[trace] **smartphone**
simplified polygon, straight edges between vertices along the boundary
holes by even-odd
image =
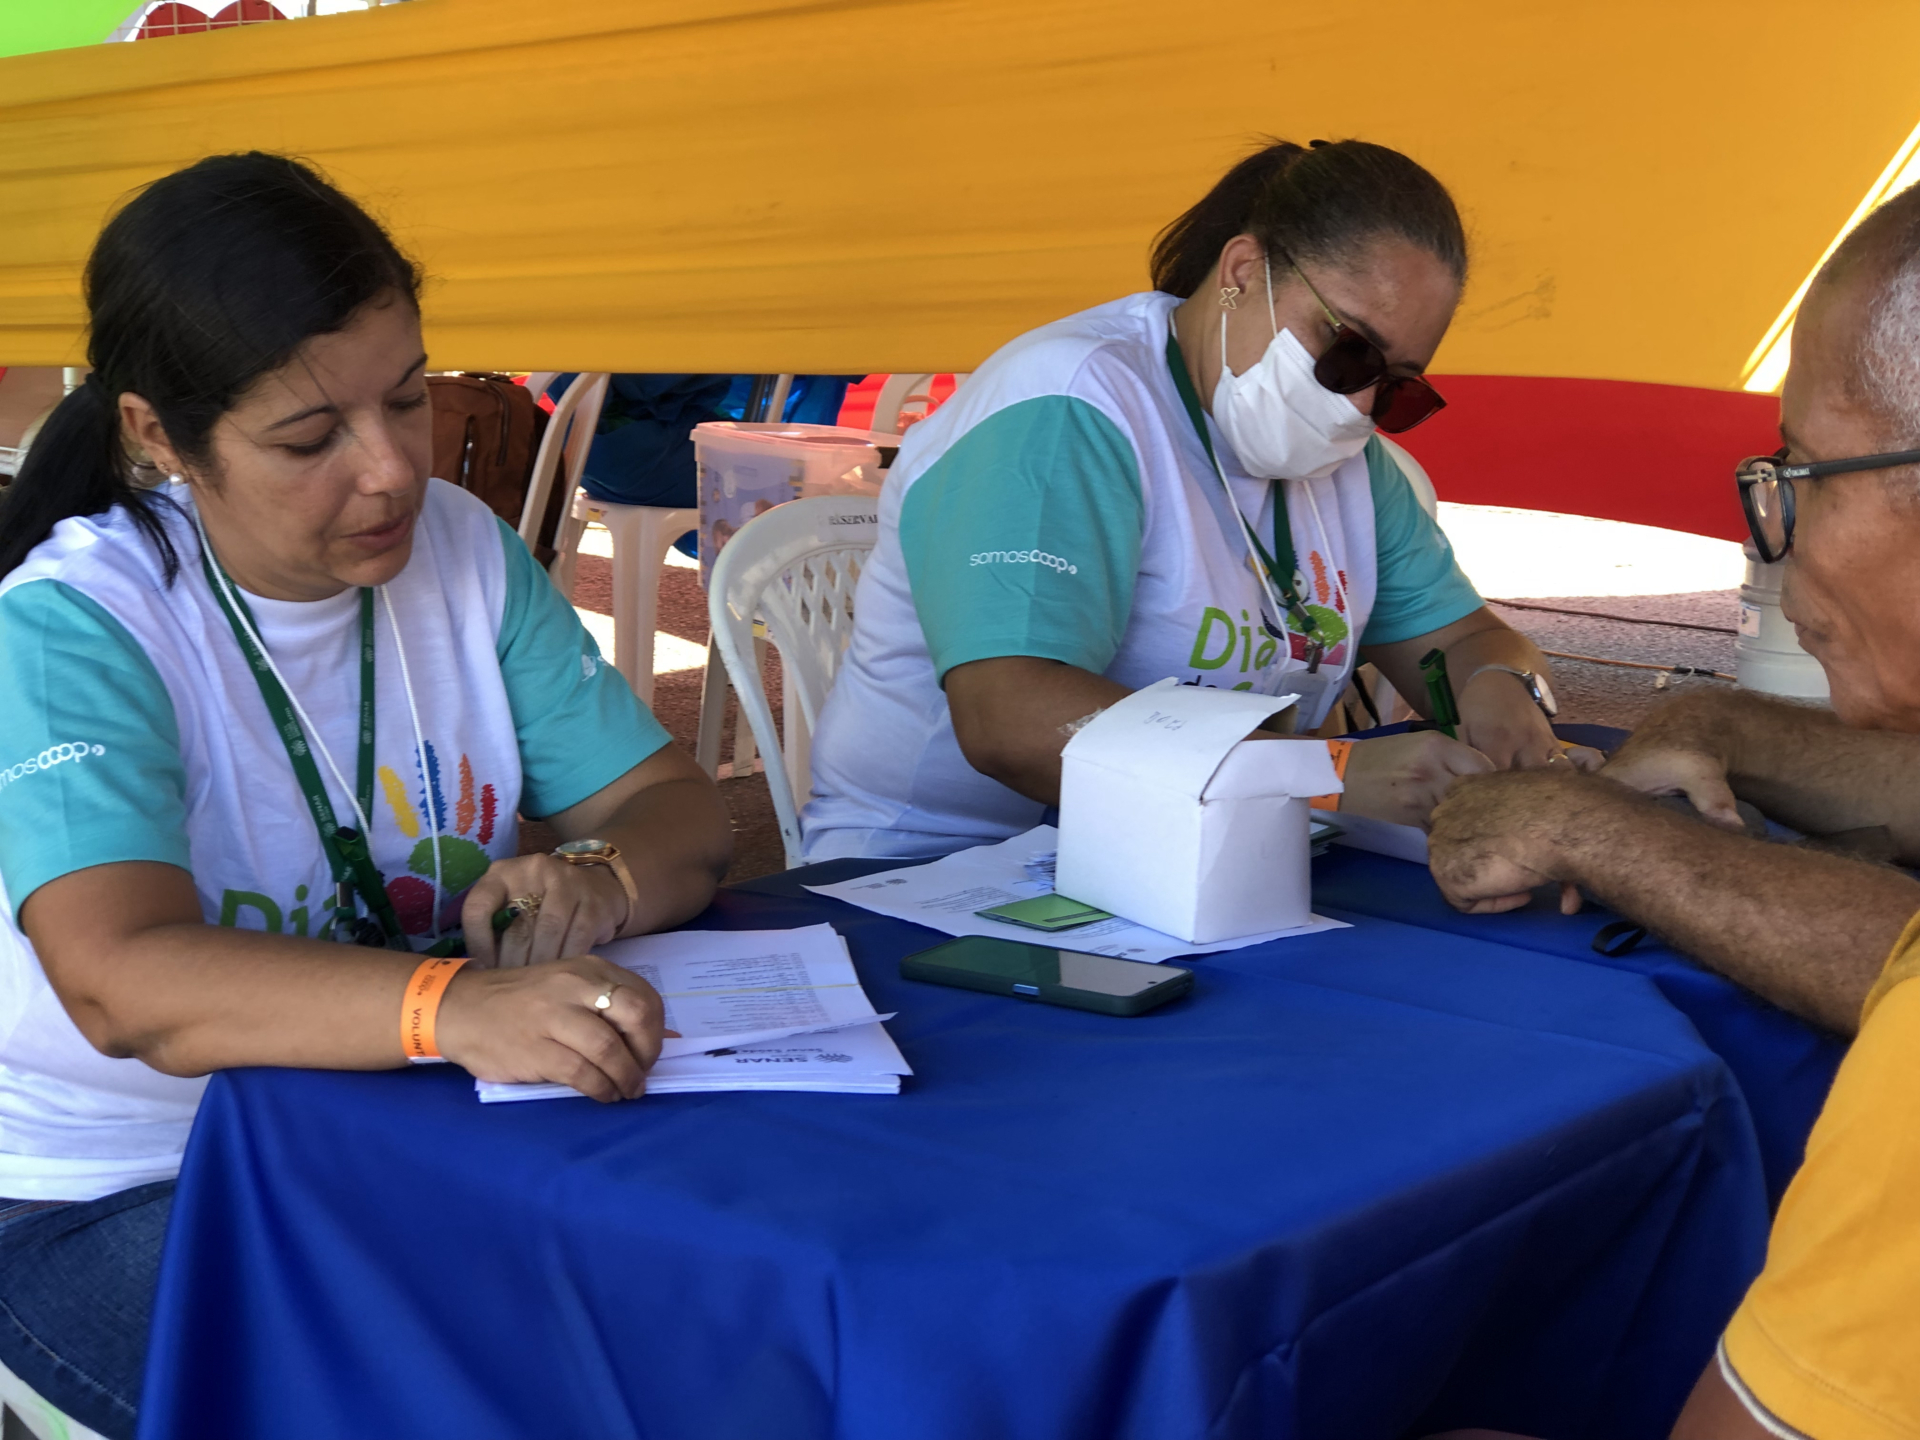
[[[1111,914],[1055,893],[1049,893],[973,912],[978,916],[1044,931],[1062,930],[1113,918]]]
[[[1194,988],[1192,971],[987,937],[963,937],[903,958],[899,967],[903,978],[1037,1000],[1042,1002],[1117,1016],[1136,1016],[1188,993]]]

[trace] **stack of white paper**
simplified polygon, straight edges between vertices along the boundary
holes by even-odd
[[[682,1038],[667,1040],[646,1085],[651,1094],[744,1090],[789,1090],[843,1093],[897,1093],[910,1069],[880,1022],[893,1017],[876,1013],[862,989],[842,938],[827,923],[790,930],[675,933],[640,937],[603,947],[599,954],[648,980],[663,998],[666,1026]],[[579,1092],[559,1084],[475,1082],[481,1100],[488,1103],[576,1096]]]
[[[1334,837],[1334,843],[1424,865],[1429,863],[1427,836],[1422,828],[1384,821],[1355,814],[1341,814],[1336,821],[1340,833]]]
[[[978,916],[973,912],[1052,891],[1043,860],[1057,849],[1057,830],[1043,825],[1006,841],[964,850],[928,864],[872,874],[847,881],[805,888],[881,914],[917,923],[954,936],[984,936],[1158,964],[1176,956],[1229,951],[1285,936],[1298,936],[1347,927],[1346,923],[1314,915],[1304,927],[1202,944],[1190,943],[1119,917],[1062,931],[1044,932]]]

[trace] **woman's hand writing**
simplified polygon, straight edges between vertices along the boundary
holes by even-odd
[[[581,955],[613,939],[627,920],[628,900],[618,879],[607,865],[575,865],[547,853],[495,861],[472,888],[461,909],[468,954],[480,967],[516,967],[539,964],[569,955]],[[523,915],[496,936],[491,917],[515,899],[538,899],[537,914]]]
[[[462,968],[448,985],[436,1021],[436,1040],[442,1055],[485,1082],[561,1082],[602,1103],[643,1094],[646,1073],[657,1059],[665,1035],[663,1002],[648,981],[596,956],[580,955],[548,963],[504,969]],[[595,1000],[611,991],[611,1003],[605,1011],[595,1008]]]
[[[1564,746],[1555,738],[1549,722],[1519,677],[1501,669],[1489,668],[1474,673],[1456,696],[1460,712],[1459,738],[1484,754],[1496,770],[1535,769],[1569,765],[1583,772],[1596,771],[1605,760],[1599,751],[1580,746]]]
[[[1433,731],[1423,731],[1356,741],[1348,762],[1340,810],[1401,824],[1426,826],[1431,813],[1457,777],[1493,771],[1495,765],[1477,749]]]

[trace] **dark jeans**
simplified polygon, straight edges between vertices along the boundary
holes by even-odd
[[[0,1201],[0,1358],[15,1375],[70,1417],[115,1440],[133,1440],[150,1316],[175,1182],[165,1180],[87,1202]]]

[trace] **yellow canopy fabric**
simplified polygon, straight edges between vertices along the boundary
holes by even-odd
[[[1734,389],[1753,345],[1920,116],[1920,7],[1898,0],[1821,5],[1773,0],[1621,0],[1603,7],[1439,0],[1388,9],[1242,0],[1192,7],[1125,0],[415,0],[359,14],[0,60],[0,364],[68,364],[82,357],[79,269],[105,214],[134,187],[211,152],[257,147],[308,156],[385,218],[430,271],[429,343],[437,367],[735,372],[963,371],[1030,326],[1144,286],[1148,242],[1259,135],[1364,137],[1404,149],[1449,183],[1469,220],[1477,251],[1470,290],[1438,371],[1621,379]]]

